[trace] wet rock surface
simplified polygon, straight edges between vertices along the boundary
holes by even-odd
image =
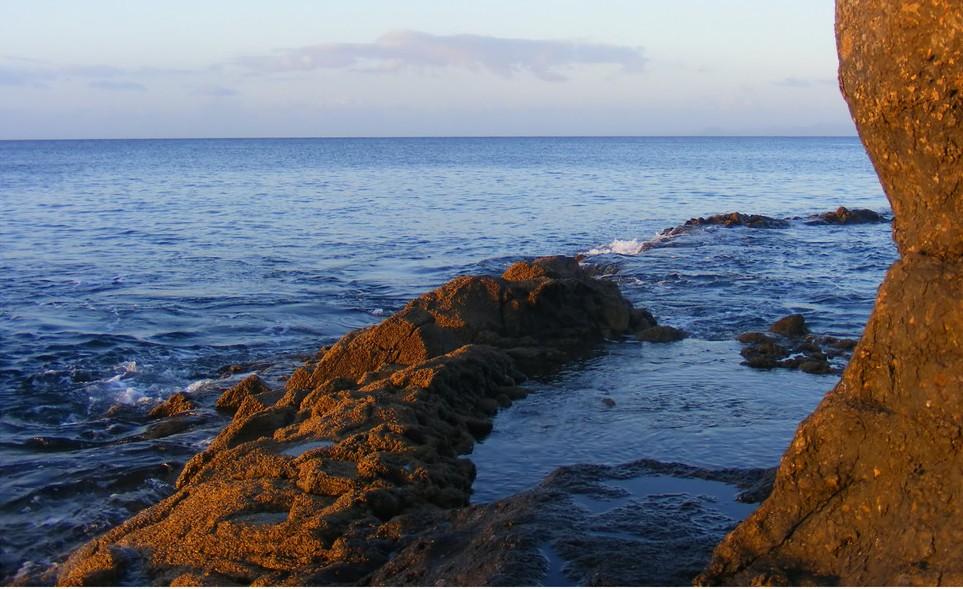
[[[806,220],[806,224],[821,224],[844,225],[874,223],[886,222],[888,219],[882,214],[872,210],[860,208],[850,209],[844,207],[840,207],[834,211],[827,212],[812,216]]]
[[[196,409],[196,405],[181,391],[172,395],[166,400],[153,407],[148,413],[148,417],[156,419],[170,417],[188,413]]]
[[[789,226],[789,220],[754,214],[749,214],[737,212],[732,212],[703,217],[694,218],[685,222],[681,227],[691,227],[713,225],[728,227],[742,226],[752,228],[784,228]]]
[[[288,377],[283,390],[273,391],[253,375],[222,394],[219,406],[236,414],[206,450],[187,462],[171,496],[76,551],[60,570],[60,584],[349,584],[361,582],[385,565],[418,528],[416,522],[448,517],[447,510],[467,505],[475,468],[463,455],[491,428],[491,415],[527,394],[520,384],[528,376],[549,372],[608,338],[624,336],[655,319],[632,308],[613,283],[594,278],[573,259],[557,257],[515,264],[501,277],[461,277],[417,299],[379,325],[349,334]]]
[[[740,353],[744,358],[743,364],[752,368],[763,369],[781,368],[798,369],[808,373],[821,374],[838,373],[842,371],[842,363],[847,362],[858,342],[853,339],[811,334],[802,315],[794,314],[782,318],[771,326],[768,333],[756,332],[747,332],[736,337],[744,346]]]
[[[642,341],[664,343],[678,341],[683,339],[687,336],[684,331],[670,326],[653,326],[636,332],[636,338]]]
[[[882,284],[870,322],[839,384],[800,427],[779,468],[771,497],[717,547],[712,560],[697,582],[707,584],[963,585],[963,394],[963,272],[963,140],[961,84],[963,77],[963,6],[951,0],[902,1],[837,0],[837,34],[841,85],[858,129],[894,211],[894,236],[901,254]]]
[[[720,538],[754,507],[736,499],[741,489],[746,501],[760,501],[771,483],[771,469],[705,470],[683,465],[644,460],[620,466],[581,465],[559,468],[533,489],[497,502],[452,511],[411,514],[390,523],[391,533],[403,538],[409,529],[414,530],[397,554],[366,581],[375,585],[549,585],[631,586],[636,585],[689,585]]]

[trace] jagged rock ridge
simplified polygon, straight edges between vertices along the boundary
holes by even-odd
[[[632,308],[612,282],[594,278],[572,258],[555,257],[512,265],[501,277],[461,277],[417,299],[379,325],[348,334],[288,379],[284,391],[272,391],[252,376],[224,394],[218,405],[235,416],[207,449],[185,464],[173,495],[76,551],[62,569],[60,584],[351,584],[361,582],[410,539],[410,531],[391,523],[397,515],[467,506],[474,474],[474,464],[460,456],[470,451],[476,438],[490,432],[492,415],[526,393],[519,385],[528,376],[552,370],[606,338],[650,330],[657,324],[649,312]]]

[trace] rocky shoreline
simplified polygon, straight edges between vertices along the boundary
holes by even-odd
[[[500,277],[461,277],[419,298],[379,325],[349,334],[289,377],[283,390],[272,391],[254,377],[245,380],[223,394],[217,405],[235,416],[207,449],[186,464],[172,496],[76,551],[60,571],[59,583],[70,585],[141,583],[186,584],[344,584],[360,582],[386,564],[409,536],[393,530],[397,515],[467,506],[474,473],[472,462],[462,457],[491,427],[491,415],[527,393],[520,385],[528,377],[552,371],[569,359],[588,353],[604,339],[636,334],[646,339],[663,332],[649,312],[632,308],[613,283],[593,277],[572,258],[555,257],[514,264]],[[185,400],[174,398],[159,412],[177,412]]]
[[[42,576],[66,585],[117,584],[431,584],[439,581],[460,584],[538,583],[548,578],[582,584],[688,584],[707,560],[712,548],[739,519],[720,514],[710,498],[697,494],[673,499],[631,498],[632,514],[576,514],[579,494],[594,497],[616,494],[603,480],[661,475],[684,480],[721,481],[757,490],[744,500],[757,503],[767,495],[773,471],[706,471],[683,465],[642,461],[620,467],[583,466],[560,469],[536,488],[493,504],[467,507],[475,468],[464,455],[492,429],[491,416],[528,394],[522,384],[529,377],[547,375],[573,359],[590,354],[606,339],[629,337],[648,342],[670,342],[686,337],[682,330],[659,324],[649,311],[634,308],[600,270],[575,258],[553,257],[513,264],[502,276],[460,277],[421,297],[378,325],[351,333],[320,352],[273,389],[253,373],[219,395],[215,408],[234,417],[208,447],[185,465],[172,496],[75,551],[67,562]],[[805,327],[784,334],[786,319],[773,326],[771,334],[744,334],[746,365],[757,368],[786,367],[821,373],[831,370],[821,348],[800,352],[786,342],[810,347],[839,342],[810,335]],[[148,413],[160,430],[186,426],[198,407],[189,395],[176,393]],[[759,227],[782,226],[766,216],[732,213],[686,222],[684,232],[706,225]],[[622,540],[641,552],[616,570],[607,563],[605,529],[619,529]],[[419,553],[413,546],[449,543],[448,532],[462,539],[460,549],[449,548],[440,562],[434,553]],[[650,533],[654,519],[681,529],[675,540]],[[499,529],[496,521],[512,533],[490,532],[486,543],[472,537],[481,528]],[[581,529],[601,529],[594,543],[578,540]],[[228,376],[251,371],[232,365],[220,370]],[[661,560],[658,566],[638,567],[639,558]],[[491,552],[486,569],[469,566]]]

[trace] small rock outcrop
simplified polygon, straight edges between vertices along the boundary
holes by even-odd
[[[164,401],[153,407],[148,413],[148,417],[156,419],[170,417],[188,413],[196,409],[196,405],[182,392],[177,392]]]
[[[808,373],[825,374],[841,371],[831,361],[840,359],[848,360],[857,343],[856,340],[811,334],[803,316],[798,313],[781,318],[771,326],[768,333],[756,332],[741,333],[736,339],[744,345],[740,353],[746,360],[742,363],[752,368],[763,369],[779,368],[798,369]]]
[[[772,495],[716,548],[713,559],[696,582],[703,584],[963,585],[963,263],[963,4],[955,0],[837,0],[837,35],[841,86],[862,139],[894,211],[894,237],[902,257],[891,267],[881,287],[868,326],[840,382],[800,426],[778,469]]]
[[[748,214],[737,212],[732,212],[703,217],[693,218],[685,222],[683,227],[690,227],[712,225],[716,225],[726,227],[742,226],[752,228],[785,228],[789,226],[788,220],[755,214]]]
[[[220,395],[215,404],[217,409],[235,416],[239,415],[244,416],[265,409],[277,399],[272,397],[272,390],[257,375],[252,374],[226,390]]]
[[[887,218],[883,215],[873,210],[860,208],[849,209],[845,207],[839,207],[835,211],[831,211],[810,217],[806,222],[808,224],[821,224],[844,225],[876,223],[886,222]]]
[[[404,522],[442,516],[429,514],[467,505],[474,476],[474,464],[460,456],[470,451],[476,439],[491,431],[491,416],[527,393],[520,385],[527,376],[548,372],[605,340],[655,325],[654,316],[632,308],[612,282],[594,278],[572,258],[555,257],[514,264],[500,277],[461,277],[415,300],[378,325],[349,334],[287,378],[284,391],[272,391],[254,375],[224,393],[217,405],[236,414],[209,446],[185,465],[171,496],[76,551],[63,567],[58,581],[64,585],[117,584],[353,584],[362,582],[411,539]]]

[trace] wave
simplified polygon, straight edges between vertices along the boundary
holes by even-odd
[[[669,240],[674,236],[660,233],[653,238],[647,240],[627,239],[629,240],[616,239],[608,244],[584,252],[584,255],[591,256],[613,254],[627,256],[634,256],[656,247]]]

